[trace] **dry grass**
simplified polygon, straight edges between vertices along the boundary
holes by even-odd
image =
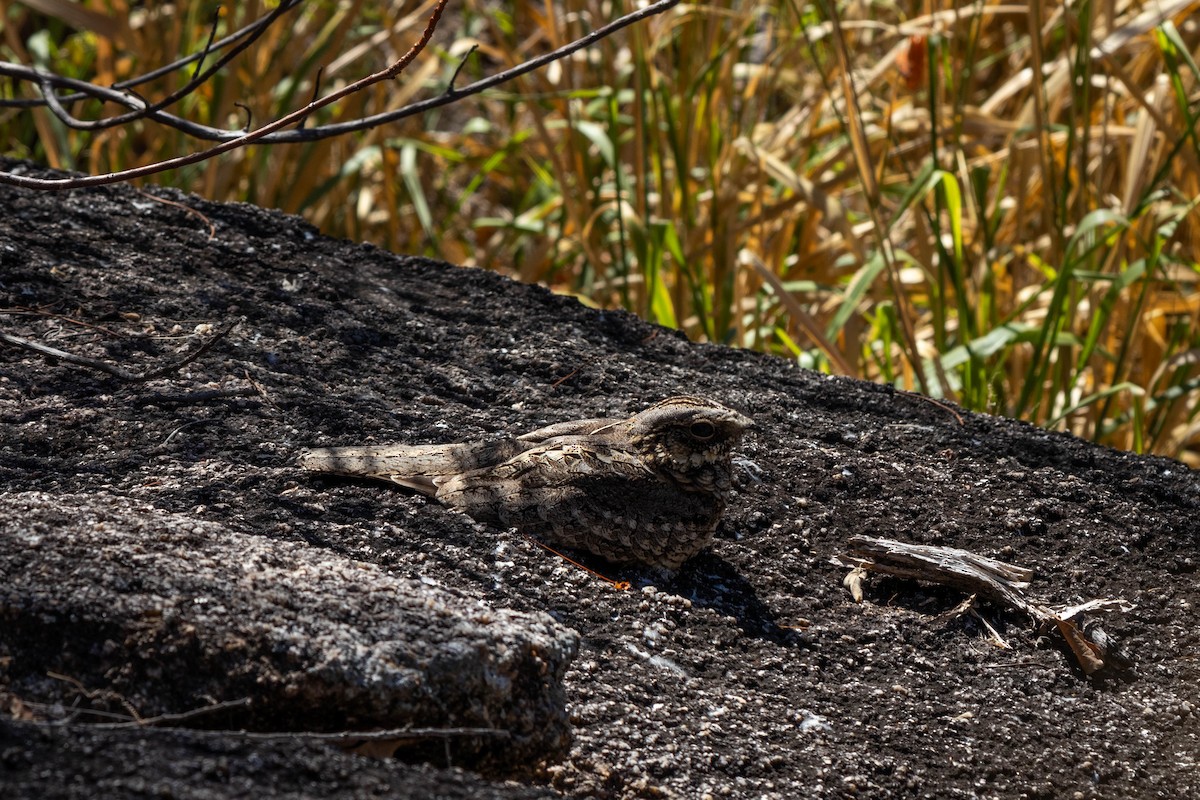
[[[698,338],[793,355],[809,366],[920,389],[980,409],[1024,418],[1117,446],[1196,460],[1200,296],[1197,292],[1200,156],[1197,139],[1196,3],[842,5],[835,18],[827,5],[768,1],[684,5],[498,91],[365,135],[285,148],[254,148],[168,178],[213,198],[246,200],[303,214],[328,232],[539,281],[600,306],[623,306]],[[245,123],[244,103],[259,122],[296,107],[310,96],[318,66],[327,89],[372,71],[408,48],[433,3],[404,3],[387,10],[355,0],[310,3],[182,107],[190,117],[233,128]],[[329,121],[377,112],[441,90],[472,43],[480,45],[459,82],[521,62],[634,8],[632,2],[460,0],[440,27],[437,44],[404,79],[327,111]],[[206,37],[211,4],[182,4],[174,15],[108,0],[89,0],[85,5],[122,21],[110,31],[78,33],[10,5],[3,40],[7,57],[110,83],[198,49]],[[94,172],[165,158],[197,145],[148,125],[85,137],[65,130],[47,115],[2,112],[0,130],[8,151]],[[230,29],[264,13],[264,6],[247,2],[221,21]],[[183,74],[143,91],[153,98],[187,79]]]

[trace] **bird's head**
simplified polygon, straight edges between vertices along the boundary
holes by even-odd
[[[685,485],[696,484],[698,489],[725,488],[706,485],[715,480],[727,483],[728,476],[721,477],[713,472],[713,466],[722,466],[727,474],[732,450],[740,441],[745,431],[753,426],[753,421],[745,415],[710,400],[688,396],[667,398],[631,418],[629,431],[632,444],[654,468],[666,471]]]

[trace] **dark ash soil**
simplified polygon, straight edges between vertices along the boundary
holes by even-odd
[[[568,756],[514,783],[445,765],[362,758],[320,746],[148,730],[100,730],[81,724],[48,730],[0,714],[0,795],[11,797],[129,797],[593,796],[608,797],[1200,797],[1200,638],[1195,621],[1200,540],[1200,480],[1178,462],[1115,452],[1013,421],[958,412],[882,387],[805,372],[780,359],[687,342],[674,332],[483,273],[324,238],[301,220],[243,205],[220,205],[172,192],[122,187],[57,195],[0,188],[0,331],[141,371],[177,360],[211,326],[245,320],[209,353],[171,377],[133,384],[0,344],[0,498],[27,492],[115,494],[247,534],[326,550],[478,597],[495,608],[547,613],[581,634],[581,649],[565,679],[574,743]],[[309,477],[292,464],[297,450],[308,445],[450,441],[523,431],[572,418],[626,414],[678,392],[708,395],[753,415],[759,428],[741,449],[740,484],[715,545],[672,576],[630,569],[608,570],[634,587],[623,593],[511,532],[487,530],[420,497],[380,484]],[[953,590],[877,578],[862,606],[851,602],[830,559],[855,533],[960,547],[1036,569],[1033,595],[1054,603],[1121,597],[1136,607],[1105,622],[1138,662],[1132,675],[1088,679],[1060,646],[1017,614],[984,604],[982,613],[1011,646],[995,647],[971,618],[943,615],[963,599]]]

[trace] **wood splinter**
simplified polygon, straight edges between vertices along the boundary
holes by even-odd
[[[1096,599],[1074,606],[1048,606],[1030,600],[1025,593],[1034,575],[1032,570],[956,548],[912,544],[893,540],[855,535],[849,539],[850,552],[833,558],[834,563],[852,569],[843,582],[857,603],[862,599],[861,583],[867,573],[874,572],[951,586],[1025,613],[1042,627],[1056,629],[1070,648],[1085,674],[1091,675],[1105,668],[1124,670],[1131,668],[1134,663],[1118,649],[1091,613],[1115,610],[1128,611],[1134,607],[1119,600]]]

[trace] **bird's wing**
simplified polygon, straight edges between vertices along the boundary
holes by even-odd
[[[638,455],[627,450],[594,440],[582,440],[575,436],[560,435],[543,444],[524,451],[495,466],[480,471],[493,479],[506,480],[520,480],[524,486],[555,486],[574,482],[591,476],[602,475],[626,479],[653,477],[653,473]]]
[[[584,549],[616,561],[634,560],[675,565],[709,542],[724,503],[713,493],[689,491],[651,471],[635,454],[592,441],[585,445],[559,441],[526,451],[495,467],[461,475],[435,479],[438,500],[481,521],[514,527],[559,545]]]
[[[527,524],[537,516],[561,517],[567,510],[591,509],[597,519],[607,514],[629,514],[631,509],[641,509],[645,516],[666,520],[678,518],[681,502],[694,503],[702,499],[655,474],[635,453],[594,441],[582,443],[568,439],[555,441],[523,452],[496,466],[467,473],[435,478],[436,499],[480,519],[511,524]]]
[[[599,476],[626,482],[634,480],[659,480],[634,453],[595,442],[584,442],[575,437],[555,437],[551,442],[530,448],[497,465],[463,473],[435,478],[437,500],[472,513],[472,509],[510,502],[517,505],[533,491],[563,489]]]
[[[603,429],[623,421],[615,418],[595,418],[591,419],[579,420],[558,423],[544,427],[520,436],[518,440],[535,443],[542,443],[557,437],[582,436],[590,436]]]

